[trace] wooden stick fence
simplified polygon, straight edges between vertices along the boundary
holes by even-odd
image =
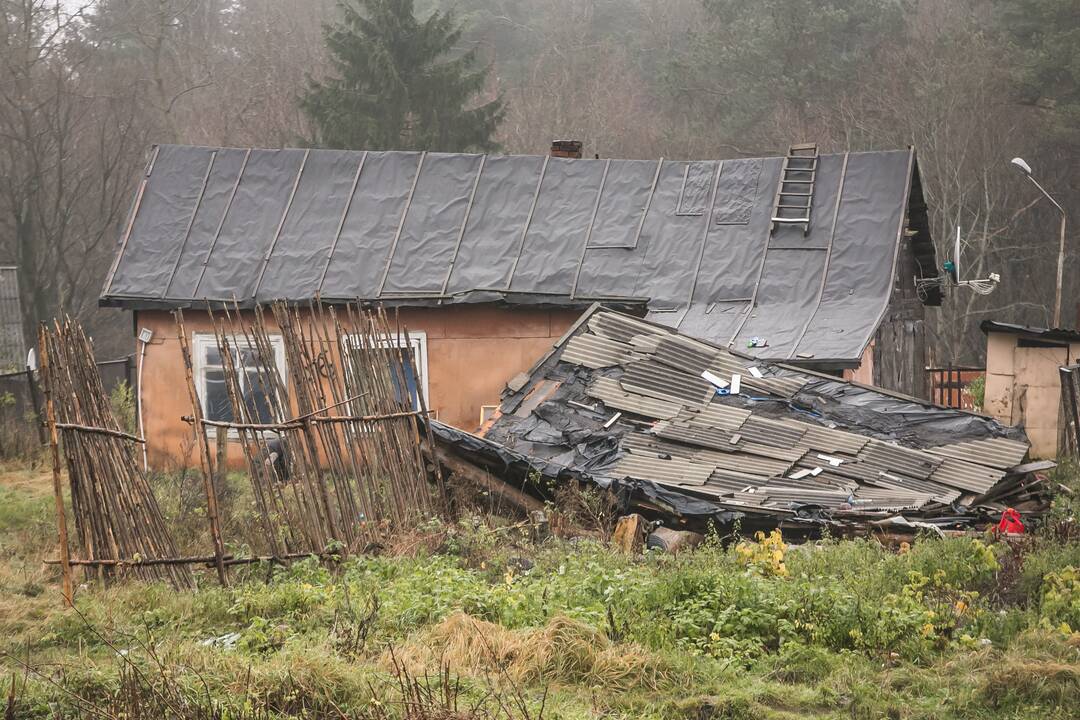
[[[277,304],[266,310],[257,307],[248,321],[237,311],[209,312],[215,331],[214,355],[221,360],[220,378],[228,398],[231,419],[205,419],[194,374],[189,372],[189,395],[194,399],[192,416],[203,457],[208,491],[213,494],[209,429],[227,429],[243,453],[269,558],[325,552],[334,547],[352,553],[396,530],[408,528],[447,511],[446,493],[440,470],[435,466],[433,483],[421,449],[422,433],[429,433],[423,397],[405,329],[394,329],[383,311],[313,305],[306,309]],[[187,368],[194,367],[182,313],[176,313]],[[279,354],[284,356],[287,373],[279,372]]]
[[[39,328],[40,371],[46,402],[46,416],[53,468],[53,486],[57,512],[64,597],[69,605],[72,600],[71,565],[83,565],[89,577],[111,580],[123,569],[147,580],[165,580],[180,588],[193,587],[191,572],[184,566],[136,564],[119,568],[117,561],[124,559],[161,559],[177,557],[177,552],[152,491],[142,471],[134,448],[141,439],[123,431],[115,418],[95,364],[92,347],[81,327],[67,319]],[[60,453],[61,443],[65,457],[80,560],[71,560],[62,487]]]
[[[190,566],[205,565],[216,569],[221,584],[228,584],[228,566],[264,561],[284,562],[301,557],[348,554],[448,511],[446,490],[437,461],[430,470],[421,446],[433,446],[420,379],[402,327],[393,328],[384,311],[314,305],[305,310],[280,304],[245,317],[238,311],[209,311],[215,334],[215,371],[228,397],[229,417],[207,418],[183,312],[175,312],[192,413],[187,419],[196,433],[213,554],[182,557],[174,546],[134,448],[145,440],[119,428],[93,362],[92,349],[81,328],[69,321],[40,332],[41,369],[52,449],[60,547],[58,563],[63,571],[65,599],[71,600],[71,567],[83,567],[88,576],[110,579],[128,572],[146,580],[165,580],[180,588],[193,586]],[[235,440],[244,454],[265,547],[255,547],[250,558],[226,554],[218,497],[228,442]],[[60,446],[67,461],[80,557],[70,558],[61,483]],[[283,354],[288,372],[279,372],[279,354]],[[211,453],[211,431],[215,437],[217,454]]]

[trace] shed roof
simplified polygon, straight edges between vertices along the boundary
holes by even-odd
[[[586,305],[595,300],[642,305],[654,320],[711,341],[744,348],[751,337],[766,338],[768,345],[754,352],[776,359],[857,360],[873,335],[889,301],[904,226],[916,227],[916,256],[930,275],[936,272],[913,150],[822,155],[818,164],[810,227],[785,226],[769,229],[783,157],[713,161],[602,160],[408,152],[238,149],[161,145],[154,150],[101,299],[102,304],[144,309],[219,300],[249,305],[274,300],[378,301],[413,305],[479,302]]]
[[[1048,340],[1055,340],[1065,342],[1080,342],[1080,331],[1060,328],[1043,328],[989,320],[985,320],[980,323],[980,328],[986,335],[994,332],[1017,335],[1026,335]]]

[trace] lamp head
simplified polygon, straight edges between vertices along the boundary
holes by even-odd
[[[1032,173],[1032,169],[1028,163],[1023,159],[1019,157],[1015,157],[1011,160],[1011,164],[1016,167],[1022,172],[1026,175],[1030,176]]]

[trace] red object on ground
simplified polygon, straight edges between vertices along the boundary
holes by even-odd
[[[1008,508],[1003,511],[1001,519],[997,527],[998,532],[1020,534],[1025,533],[1025,527],[1021,519],[1020,513],[1016,510],[1012,508]]]

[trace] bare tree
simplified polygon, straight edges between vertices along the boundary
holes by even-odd
[[[132,169],[146,141],[133,115],[133,99],[115,88],[100,88],[92,79],[96,73],[94,48],[84,43],[79,33],[85,8],[49,0],[4,0],[0,17],[0,157],[0,222],[7,251],[19,268],[27,337],[35,337],[33,323],[66,312],[84,319],[92,309],[111,250],[111,242],[129,203]]]

